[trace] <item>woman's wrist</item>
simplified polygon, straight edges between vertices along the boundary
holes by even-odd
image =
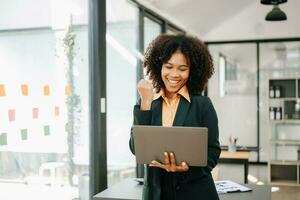
[[[140,109],[144,111],[152,109],[151,108],[152,101],[141,101],[141,104]]]

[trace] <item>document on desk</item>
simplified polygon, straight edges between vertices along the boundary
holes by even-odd
[[[215,181],[215,184],[218,194],[232,193],[239,192],[247,192],[252,191],[252,189],[239,184],[229,180],[223,180],[221,181]]]

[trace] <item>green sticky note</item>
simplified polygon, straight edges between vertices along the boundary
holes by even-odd
[[[7,145],[7,133],[1,133],[0,136],[0,145]]]
[[[49,125],[45,125],[47,126],[44,126],[44,134],[45,136],[49,136],[50,134],[50,129]]]
[[[28,133],[27,129],[21,129],[21,139],[23,140],[27,140],[28,138]]]

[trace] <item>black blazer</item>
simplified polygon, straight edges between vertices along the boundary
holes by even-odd
[[[190,95],[191,102],[189,102],[183,97],[181,97],[176,113],[173,126],[205,127],[208,127],[208,163],[207,167],[190,167],[187,172],[177,173],[183,181],[188,182],[195,179],[199,179],[206,175],[210,175],[211,170],[215,167],[221,151],[219,141],[218,121],[216,112],[209,97],[197,95]],[[162,96],[152,102],[151,110],[147,111],[140,111],[140,105],[134,105],[134,125],[162,125]],[[161,190],[161,182],[160,178],[162,171],[161,169],[152,167],[145,165],[145,173],[144,182],[143,199],[150,200],[160,200]],[[130,148],[133,154],[135,154],[133,137],[131,129]]]

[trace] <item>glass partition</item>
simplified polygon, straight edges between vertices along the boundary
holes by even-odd
[[[84,199],[89,199],[89,90],[88,31],[88,5],[88,1],[65,2],[55,1],[46,1],[40,2],[31,0],[22,2],[13,0],[1,3],[0,11],[2,15],[0,22],[0,146],[0,199],[42,199],[59,199],[63,200]],[[7,24],[7,15],[10,19]]]
[[[137,30],[138,26],[138,9],[128,2],[120,0],[115,0],[113,1],[107,1],[107,31],[106,35],[107,49],[107,146],[108,186],[112,185],[123,179],[136,176],[135,166],[136,167],[134,155],[130,152],[129,145],[130,131],[133,121],[133,107],[136,102],[136,92],[137,60],[139,57],[139,53],[137,49],[138,34]]]
[[[226,146],[229,144],[229,137],[238,137],[237,145],[244,147],[257,147],[257,73],[256,50],[256,44],[221,44],[209,45],[210,51],[213,57],[215,69],[215,73],[209,82],[208,95],[212,100],[216,109],[219,119],[220,139],[221,145]],[[256,158],[252,153],[252,160]]]
[[[152,20],[152,19],[148,17],[144,17],[144,49],[146,50],[147,47],[150,42],[161,33],[162,33],[162,26],[161,22],[160,22],[156,20]]]
[[[259,76],[260,92],[259,106],[260,112],[260,133],[261,147],[272,147],[269,149],[263,148],[261,152],[261,160],[265,161],[281,159],[279,153],[289,160],[295,160],[297,156],[296,156],[298,141],[300,138],[297,133],[300,129],[299,120],[296,116],[297,112],[297,88],[299,88],[299,84],[297,84],[297,78],[300,78],[300,42],[272,42],[268,43],[261,43],[259,47],[260,51],[260,78]],[[281,115],[280,119],[272,118],[271,114]]]

